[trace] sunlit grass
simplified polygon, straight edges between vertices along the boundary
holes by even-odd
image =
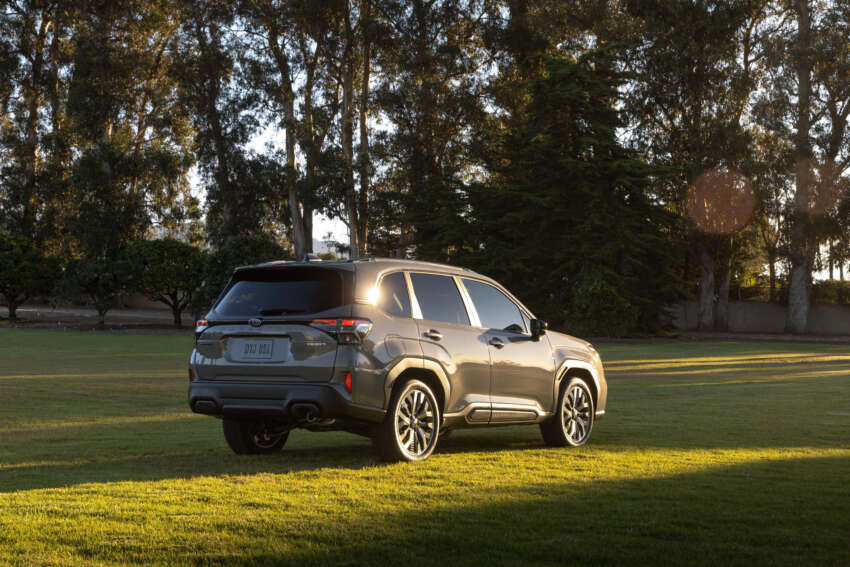
[[[385,465],[374,460],[367,439],[349,435],[295,432],[281,455],[240,458],[225,448],[218,421],[187,412],[185,369],[191,337],[1,331],[0,345],[0,565],[279,565],[381,565],[758,564],[850,565],[847,538],[850,528],[850,369],[845,347],[834,345],[691,343],[598,346],[608,367],[610,397],[607,418],[597,424],[591,444],[577,450],[545,449],[534,426],[456,432],[429,461],[415,465]]]

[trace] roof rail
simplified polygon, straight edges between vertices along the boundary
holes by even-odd
[[[312,261],[322,261],[322,259],[318,256],[314,254],[310,253],[305,253],[301,260],[301,262],[306,262],[308,263]]]
[[[368,255],[359,257],[351,258],[350,258],[346,261],[350,263],[357,262],[373,262],[376,260],[374,256]]]

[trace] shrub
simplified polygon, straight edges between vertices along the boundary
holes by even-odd
[[[208,258],[205,252],[191,245],[169,238],[151,240],[140,240],[132,243],[124,252],[123,257],[130,268],[130,287],[153,301],[161,302],[171,308],[175,327],[182,328],[182,313],[191,303],[196,292],[201,286],[206,270]]]
[[[50,294],[61,275],[61,269],[58,259],[46,256],[29,241],[23,238],[0,233],[0,292],[3,296],[8,307],[9,315],[9,321],[14,324],[17,320],[17,308],[23,303],[34,296]]]

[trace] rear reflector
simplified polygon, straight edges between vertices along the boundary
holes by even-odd
[[[347,390],[351,395],[353,386],[352,381],[352,375],[349,371],[346,375],[345,380],[345,385]]]

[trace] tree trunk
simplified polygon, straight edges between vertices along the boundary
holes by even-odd
[[[358,206],[359,228],[358,240],[360,241],[362,254],[368,254],[369,192],[370,188],[369,169],[369,140],[367,122],[367,117],[370,89],[371,36],[368,30],[371,6],[371,0],[362,0],[360,11],[360,23],[362,42],[362,61],[359,118],[359,125],[360,145],[358,159],[359,164],[360,190]]]
[[[715,315],[715,330],[720,331],[727,331],[729,328],[729,292],[731,277],[731,267],[727,261],[724,265],[718,289],[718,298]]]
[[[304,242],[306,253],[314,253],[313,242],[313,222],[314,210],[312,206],[305,203],[302,208],[303,210],[303,216],[302,220],[304,228]]]
[[[353,153],[353,116],[354,62],[353,47],[354,39],[350,16],[351,2],[346,0],[344,23],[345,45],[342,66],[342,110],[341,119],[342,149],[344,160],[344,199],[346,211],[348,217],[350,257],[358,257],[362,255],[361,244],[359,240],[360,233],[357,202],[357,197],[355,191]]]
[[[714,265],[713,258],[705,242],[698,243],[698,259],[700,270],[699,299],[698,312],[698,330],[710,330],[714,328],[715,321],[714,318],[715,284]]]
[[[776,302],[776,280],[777,282],[776,273],[776,254],[772,254],[768,256],[769,280],[769,300],[771,303]]]
[[[13,325],[17,323],[17,315],[16,313],[18,305],[17,301],[9,300],[7,299],[9,317],[8,315],[9,324]]]
[[[834,245],[831,239],[828,243],[828,262],[829,276],[829,280],[834,280]]]
[[[35,237],[37,200],[36,187],[39,165],[39,117],[42,95],[42,75],[44,58],[43,54],[49,20],[49,12],[45,9],[41,14],[41,19],[39,28],[32,51],[32,62],[27,93],[27,119],[25,129],[25,155],[24,159],[25,175],[25,183],[23,199],[22,233],[29,238]]]
[[[173,321],[176,328],[181,329],[182,327],[182,316],[183,308],[178,306],[172,306]]]
[[[291,236],[296,259],[300,260],[306,254],[308,249],[305,234],[304,218],[302,214],[301,207],[297,192],[296,139],[297,124],[294,104],[295,96],[292,85],[292,78],[288,57],[280,44],[280,35],[275,24],[267,22],[266,28],[268,44],[277,65],[281,81],[281,91],[280,96],[284,114],[286,165],[286,186],[292,230]],[[266,17],[275,17],[271,15]]]
[[[798,17],[797,61],[798,97],[795,152],[796,164],[796,190],[794,200],[794,213],[790,251],[791,268],[789,282],[789,293],[786,331],[793,333],[807,333],[810,301],[808,283],[811,265],[807,226],[808,214],[808,197],[811,164],[810,117],[811,93],[810,28],[808,0],[797,0],[795,4]]]
[[[296,123],[294,115],[294,96],[290,96],[285,107],[286,141],[286,168],[287,174],[286,178],[290,215],[292,227],[292,237],[296,260],[302,259],[307,252],[304,220],[301,210],[301,205],[298,198],[296,182],[297,178],[297,171],[295,157],[295,139]]]

